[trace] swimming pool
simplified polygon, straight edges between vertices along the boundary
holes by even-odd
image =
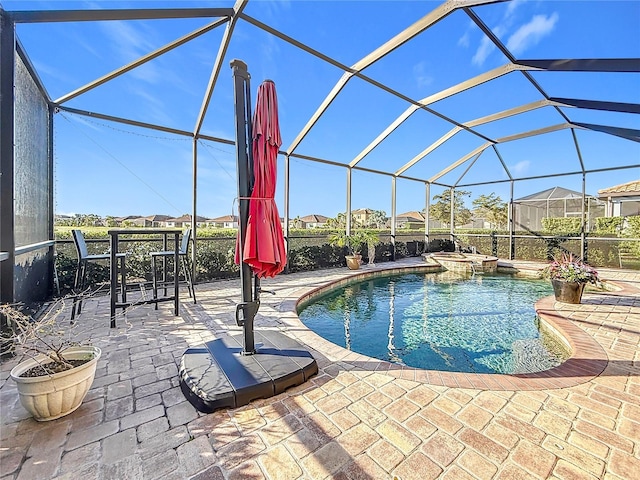
[[[407,274],[373,278],[332,290],[301,305],[298,312],[299,317],[306,326],[328,340],[350,350],[376,358],[413,367],[436,370],[478,373],[530,373],[549,369],[561,364],[569,355],[567,348],[553,336],[540,329],[534,308],[535,301],[553,292],[548,281],[522,278],[502,274],[466,276],[443,271],[443,273]]]

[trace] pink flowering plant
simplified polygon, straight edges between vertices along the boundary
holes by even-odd
[[[552,279],[561,280],[569,282],[588,283],[597,284],[599,280],[598,272],[589,265],[578,258],[573,256],[571,253],[567,254],[565,252],[560,259],[556,259],[546,268],[548,276]]]

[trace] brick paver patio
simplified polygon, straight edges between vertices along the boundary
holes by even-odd
[[[1,363],[0,479],[299,479],[529,479],[587,479],[628,480],[640,476],[640,272],[605,270],[600,275],[618,283],[623,289],[607,293],[585,293],[581,305],[564,305],[547,298],[537,304],[542,316],[549,319],[558,330],[571,335],[574,358],[550,374],[517,376],[452,374],[403,368],[350,352],[327,342],[303,327],[294,312],[296,301],[311,290],[351,274],[346,268],[280,276],[262,283],[265,289],[277,292],[274,296],[264,295],[255,327],[265,329],[282,329],[306,345],[317,360],[321,372],[306,383],[273,398],[260,400],[244,407],[201,415],[185,400],[178,385],[177,365],[186,347],[238,331],[233,314],[240,295],[238,280],[199,284],[197,306],[184,297],[180,316],[174,318],[168,303],[155,310],[148,306],[138,306],[119,319],[117,329],[108,329],[108,297],[97,297],[87,301],[78,328],[104,351],[93,386],[80,409],[66,417],[47,423],[34,422],[20,405],[14,383],[7,376],[17,359]],[[419,265],[417,258],[393,263],[395,268]],[[393,264],[380,264],[364,270],[389,268]]]

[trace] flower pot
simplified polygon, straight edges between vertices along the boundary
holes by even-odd
[[[348,268],[352,270],[356,270],[360,268],[361,260],[362,256],[358,254],[359,255],[353,255],[347,256],[345,257],[347,264]]]
[[[579,304],[581,301],[581,297],[586,283],[578,282],[568,282],[563,280],[553,279],[551,280],[556,300],[563,303],[574,304]]]
[[[80,406],[92,383],[95,375],[97,364],[101,354],[101,350],[93,346],[80,346],[69,348],[64,351],[65,358],[69,360],[80,359],[91,357],[91,360],[82,365],[66,371],[38,377],[21,377],[20,375],[33,367],[48,362],[47,356],[42,355],[28,359],[20,363],[11,370],[10,375],[17,384],[20,400],[25,409],[38,421],[46,421],[59,418],[72,412]]]

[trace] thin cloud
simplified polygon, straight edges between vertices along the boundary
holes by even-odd
[[[513,0],[509,2],[508,2],[504,17],[506,19],[507,19],[511,18],[514,14],[516,9],[526,1],[527,0]]]
[[[469,47],[470,43],[470,36],[468,31],[464,33],[462,37],[460,37],[457,43],[458,45],[466,48]]]
[[[102,28],[108,37],[110,43],[118,56],[123,62],[128,63],[141,57],[154,49],[154,45],[149,40],[150,36],[150,32],[133,28],[130,24],[122,21],[115,21],[104,24]],[[155,83],[163,78],[163,74],[158,70],[154,64],[147,63],[138,67],[130,72],[131,76],[150,83]]]
[[[483,37],[479,46],[476,52],[472,58],[472,64],[479,66],[481,66],[489,55],[495,48],[495,45],[487,36]]]
[[[413,75],[416,80],[418,87],[425,87],[433,83],[433,77],[427,73],[427,66],[425,62],[420,62],[413,66]]]
[[[530,22],[522,26],[513,34],[509,38],[507,42],[507,47],[512,53],[517,54],[523,53],[526,49],[539,43],[541,39],[550,34],[553,30],[559,19],[559,15],[555,12],[549,16],[543,15],[535,15]]]
[[[486,59],[491,53],[496,48],[493,42],[487,36],[483,36],[479,46],[475,54],[472,59],[472,64],[479,66],[483,64]],[[505,29],[501,24],[493,29],[493,33],[499,38],[504,32]]]
[[[531,162],[528,160],[524,160],[519,162],[512,166],[511,166],[510,170],[512,174],[522,174],[526,173],[529,169]]]

